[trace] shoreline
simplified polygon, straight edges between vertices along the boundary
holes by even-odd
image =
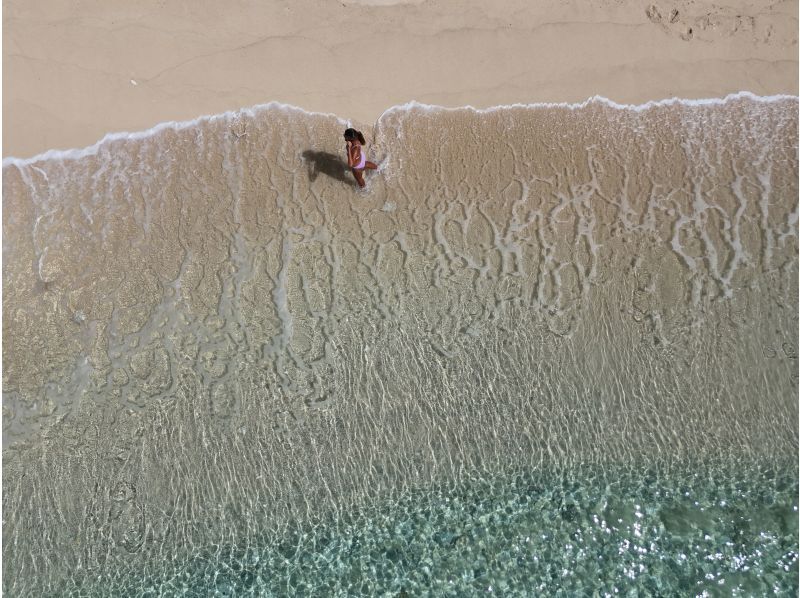
[[[372,125],[366,125],[349,120],[333,113],[308,111],[298,106],[275,101],[209,115],[204,115],[181,121],[165,121],[147,129],[136,131],[117,131],[109,132],[92,144],[87,146],[62,149],[58,148],[50,149],[30,157],[5,156],[2,160],[2,167],[27,165],[54,159],[79,159],[86,156],[96,154],[100,147],[106,143],[125,139],[136,140],[147,138],[167,129],[179,131],[196,125],[244,115],[253,117],[262,110],[278,109],[314,117],[327,117],[335,119],[344,127],[354,124],[364,127],[376,127],[386,115],[405,110],[422,109],[430,111],[443,111],[447,112],[470,111],[478,114],[513,109],[562,108],[577,110],[594,103],[600,103],[614,109],[642,112],[652,108],[681,104],[685,106],[722,105],[730,101],[742,98],[765,103],[788,100],[800,100],[800,96],[788,94],[759,95],[751,91],[743,90],[720,97],[700,98],[686,98],[674,97],[647,101],[639,104],[623,104],[602,96],[594,95],[581,102],[544,102],[518,103],[499,105],[482,108],[469,105],[453,107],[422,103],[415,100],[386,108]]]
[[[279,1],[265,5],[245,1],[233,8],[207,0],[200,0],[192,9],[159,0],[146,0],[133,6],[112,2],[75,6],[47,0],[35,6],[12,0],[3,5],[4,57],[3,157],[31,157],[53,149],[89,146],[111,131],[142,131],[164,122],[178,122],[261,104],[267,99],[300,107],[309,112],[333,113],[360,123],[374,123],[387,107],[402,105],[412,99],[429,105],[487,107],[525,102],[579,102],[598,94],[623,104],[638,104],[655,99],[719,97],[745,89],[759,95],[798,94],[797,3],[762,0],[675,0],[669,4],[647,0],[545,0],[533,4],[515,0],[496,6],[471,0],[377,2],[373,0],[322,3],[317,0]]]
[[[27,597],[72,581],[75,571],[109,571],[112,582],[133,560],[166,565],[182,547],[220,546],[219,537],[249,544],[258,530],[351,504],[373,504],[379,492],[511,466],[575,471],[584,464],[629,463],[635,475],[640,464],[729,458],[736,473],[750,458],[796,459],[797,219],[797,98],[764,102],[748,94],[735,100],[686,101],[638,112],[595,100],[580,109],[426,111],[415,105],[384,114],[372,136],[387,165],[362,193],[341,160],[342,132],[337,118],[279,109],[213,118],[182,130],[162,129],[150,138],[109,142],[79,160],[28,163],[4,170],[4,405],[9,519],[7,553],[7,590]],[[536,531],[588,511],[572,500],[561,510],[558,493],[551,513],[532,521]],[[619,520],[619,503],[605,516],[605,483],[582,493],[601,520]],[[723,478],[699,473],[710,493],[734,487]],[[201,589],[217,578],[214,563],[194,578]],[[785,523],[784,509],[769,527],[754,528],[754,538]],[[631,497],[628,518],[637,525],[638,496]],[[587,543],[587,554],[601,554],[608,542]],[[680,532],[690,514],[679,508],[675,526]],[[729,496],[731,504],[731,527],[743,512]],[[648,529],[660,535],[662,518],[656,515]],[[422,546],[440,545],[435,535],[419,539]],[[23,575],[37,566],[45,576]]]

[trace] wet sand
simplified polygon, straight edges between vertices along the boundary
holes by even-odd
[[[170,558],[179,550],[245,537],[290,521],[316,517],[414,486],[498,469],[623,464],[654,466],[687,461],[792,460],[797,455],[797,99],[738,96],[701,105],[675,101],[633,111],[597,101],[584,105],[448,111],[412,106],[387,112],[367,134],[369,157],[382,165],[360,192],[342,162],[341,119],[278,107],[229,114],[142,137],[109,141],[81,155],[5,163],[3,224],[4,500],[4,546],[25,546],[4,554],[5,577],[21,595],[55,587],[78,566],[102,571]],[[30,579],[15,572],[38,567],[42,574]]]

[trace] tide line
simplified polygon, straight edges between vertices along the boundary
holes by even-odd
[[[376,122],[376,128],[380,128],[381,121],[388,116],[401,111],[451,112],[468,111],[480,114],[513,109],[524,109],[563,108],[579,110],[594,104],[603,104],[614,109],[641,112],[655,108],[679,104],[691,107],[698,106],[720,105],[740,99],[748,99],[755,102],[764,103],[800,100],[798,96],[784,94],[765,96],[759,96],[747,90],[729,94],[723,98],[689,99],[675,97],[658,100],[652,100],[642,104],[621,104],[602,96],[595,95],[582,102],[574,103],[550,103],[546,102],[530,103],[517,103],[478,108],[469,105],[454,107],[426,104],[413,100],[403,104],[393,106],[384,111]],[[164,130],[171,129],[178,131],[200,124],[235,118],[242,115],[254,117],[259,113],[271,110],[281,110],[309,116],[333,117],[343,126],[350,126],[350,121],[342,118],[335,114],[308,111],[298,106],[274,101],[267,103],[211,115],[207,115],[184,121],[171,121],[160,123],[149,129],[136,132],[121,132],[109,133],[93,145],[78,149],[52,149],[29,158],[6,157],[2,162],[3,169],[12,166],[23,166],[43,161],[54,160],[73,160],[96,154],[104,144],[120,140],[139,140],[151,137]]]

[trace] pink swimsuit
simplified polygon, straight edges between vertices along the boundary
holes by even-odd
[[[366,155],[363,146],[359,145],[358,147],[362,148],[361,149],[361,156],[360,163],[357,165],[352,167],[355,169],[360,170],[365,168],[366,159]]]

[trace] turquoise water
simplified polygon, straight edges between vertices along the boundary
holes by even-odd
[[[266,595],[271,596],[409,596],[526,595],[727,596],[796,595],[798,588],[798,479],[790,463],[762,465],[751,463],[721,466],[695,465],[660,472],[611,469],[603,471],[500,474],[486,480],[465,480],[449,486],[416,490],[394,500],[385,500],[345,518],[294,529],[251,546],[221,544],[186,560],[154,564],[151,571],[114,572],[114,577],[87,579],[64,590],[71,595],[204,596]]]

